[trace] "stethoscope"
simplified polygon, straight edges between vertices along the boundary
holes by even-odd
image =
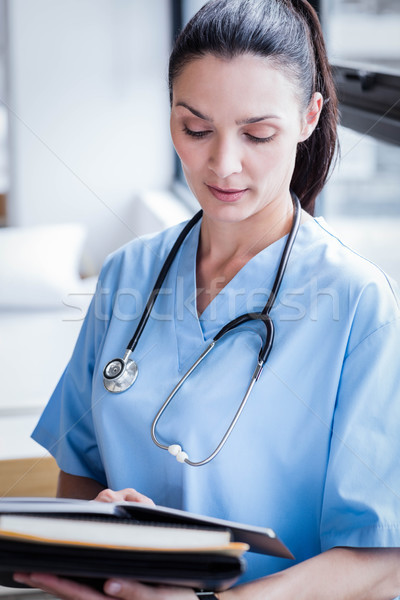
[[[261,312],[247,313],[240,316],[227,323],[214,337],[210,343],[196,361],[188,370],[177,384],[161,407],[154,419],[151,428],[151,436],[154,443],[160,448],[166,450],[180,462],[193,466],[202,466],[211,461],[222,449],[231,433],[245,406],[255,383],[259,378],[272,347],[274,335],[274,325],[269,315],[277,296],[300,224],[301,214],[301,206],[297,196],[291,191],[294,208],[293,222],[281,256],[274,282],[267,303]],[[266,330],[266,337],[258,356],[257,364],[245,394],[233,419],[217,447],[206,459],[196,462],[191,461],[178,443],[167,446],[159,442],[156,435],[156,428],[160,418],[182,385],[205,358],[224,335],[245,322],[259,320],[264,323]],[[138,373],[138,367],[135,361],[129,358],[136,347],[148,320],[165,278],[174,259],[183,242],[190,231],[203,215],[200,210],[186,225],[178,236],[163,265],[148,300],[136,330],[128,345],[123,358],[116,358],[107,363],[103,372],[103,380],[105,388],[112,393],[121,393],[130,388],[136,380]]]

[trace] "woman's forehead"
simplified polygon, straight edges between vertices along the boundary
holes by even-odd
[[[199,58],[197,57],[186,64],[175,80],[173,90],[173,106],[188,105],[196,109],[211,121],[215,116],[227,111],[233,111],[235,115],[235,120],[251,118],[255,113],[264,112],[275,114],[288,110],[298,109],[298,103],[293,83],[285,71],[267,58],[249,54],[244,54],[230,58],[226,58],[207,54]]]

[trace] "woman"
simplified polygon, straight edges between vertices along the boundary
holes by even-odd
[[[59,495],[108,501],[122,498],[166,505],[215,516],[274,528],[296,557],[294,567],[283,559],[248,554],[248,571],[237,587],[215,595],[219,598],[391,599],[400,592],[399,472],[398,468],[400,371],[397,364],[400,349],[399,304],[386,275],[343,245],[320,219],[311,218],[315,199],[326,179],[335,148],[337,111],[335,94],[318,21],[312,8],[304,0],[212,0],[195,16],[178,39],[170,60],[171,132],[187,180],[203,211],[203,217],[188,234],[171,266],[134,355],[140,369],[136,383],[124,394],[114,395],[103,388],[102,368],[126,346],[128,334],[140,318],[140,299],[146,302],[162,263],[183,226],[127,245],[108,259],[100,275],[98,288],[71,360],[33,436],[54,454],[60,467]],[[301,223],[277,298],[270,312],[276,331],[271,354],[228,441],[214,459],[199,467],[181,464],[150,440],[150,427],[165,398],[220,328],[242,313],[260,311],[267,302],[287,236],[292,227],[296,193],[302,204]],[[156,437],[165,447],[180,445],[194,463],[213,454],[244,396],[265,334],[263,322],[247,322],[225,336],[179,391],[157,423]],[[196,598],[193,590],[152,587],[129,581],[108,581],[104,594],[125,599]],[[44,575],[17,575],[17,579],[52,592],[63,598],[99,599],[105,596],[71,582]]]

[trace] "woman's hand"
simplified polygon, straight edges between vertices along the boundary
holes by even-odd
[[[14,573],[14,580],[54,595],[61,600],[98,600],[113,597],[125,600],[134,600],[138,599],[149,600],[192,600],[196,599],[195,592],[187,588],[178,588],[166,586],[150,586],[141,584],[135,581],[127,580],[110,580],[105,583],[104,590],[105,594],[71,580],[53,575],[40,573]],[[93,500],[101,502],[114,502],[131,501],[156,506],[151,499],[132,488],[115,491],[110,489],[103,489]]]
[[[104,586],[104,594],[93,589],[70,580],[47,574],[36,573],[28,574],[15,573],[14,579],[20,583],[23,583],[32,587],[39,588],[48,593],[52,594],[61,600],[103,600],[106,598],[119,598],[123,600],[196,600],[196,596],[193,590],[188,588],[168,586],[153,586],[142,584],[138,582],[122,579],[112,579],[107,581]]]
[[[109,489],[105,489],[100,492],[94,499],[95,501],[106,502],[117,502],[126,501],[137,502],[153,506],[156,504],[151,499],[132,488],[126,488],[122,490],[116,491]]]
[[[106,489],[98,482],[90,478],[72,475],[60,471],[58,483],[57,497],[85,499],[106,502],[112,502],[131,501],[138,502],[149,505],[155,505],[151,499],[132,488],[127,488],[118,491],[114,491],[110,489]]]
[[[58,478],[57,497],[62,498],[68,498],[92,500],[100,491],[104,489],[104,485],[103,485],[91,478],[69,474],[61,470]]]

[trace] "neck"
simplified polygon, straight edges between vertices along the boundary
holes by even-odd
[[[287,198],[272,202],[256,214],[247,219],[236,222],[224,222],[215,220],[208,215],[204,214],[201,227],[200,243],[197,255],[196,281],[197,285],[197,310],[200,315],[213,299],[235,276],[253,256],[285,235],[290,231],[293,220],[293,206],[291,197],[288,192]]]
[[[245,263],[265,248],[289,233],[292,225],[293,215],[293,203],[289,193],[287,198],[283,201],[272,202],[257,213],[240,222],[228,222],[218,221],[205,214],[202,221],[200,243],[198,259],[206,259],[221,263],[225,263],[233,259]]]

